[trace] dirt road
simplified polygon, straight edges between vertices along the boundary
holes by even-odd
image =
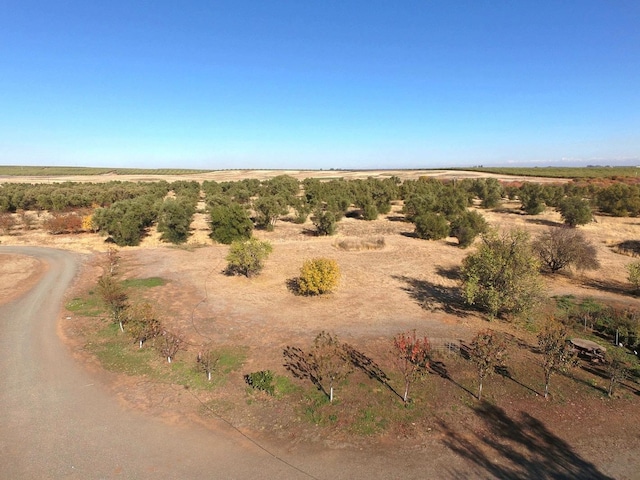
[[[287,452],[272,446],[261,448],[221,422],[216,432],[193,425],[171,425],[134,411],[124,409],[103,386],[72,358],[56,334],[56,323],[66,288],[73,279],[81,260],[77,254],[56,250],[31,247],[0,247],[0,254],[20,254],[36,258],[49,265],[40,281],[24,295],[0,307],[0,371],[2,375],[0,398],[0,479],[52,479],[67,478],[90,479],[122,478],[131,479],[217,479],[273,478],[288,479],[429,478],[445,472],[452,456],[441,451],[426,466],[423,457],[415,452],[405,458],[337,450]]]

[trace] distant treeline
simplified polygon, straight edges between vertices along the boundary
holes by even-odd
[[[576,167],[486,167],[454,168],[451,170],[472,171],[504,175],[525,176],[556,178],[581,179],[603,179],[636,178],[640,172],[640,168],[635,166],[598,166]]]
[[[84,176],[103,175],[109,174],[120,175],[185,175],[211,172],[212,170],[182,169],[152,169],[130,168],[111,168],[89,167],[48,166],[0,166],[0,176],[76,176],[80,175]]]

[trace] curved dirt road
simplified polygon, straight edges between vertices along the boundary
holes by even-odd
[[[170,425],[140,413],[124,409],[72,358],[56,335],[56,323],[64,293],[78,269],[81,257],[69,252],[33,247],[0,247],[0,254],[21,254],[39,258],[49,266],[38,284],[21,297],[0,307],[0,371],[2,375],[0,395],[0,479],[57,479],[62,478],[95,479],[119,478],[128,479],[243,479],[247,478],[316,479],[424,478],[437,469],[437,463],[446,463],[445,457],[426,466],[420,456],[412,455],[402,459],[387,456],[335,450],[284,452],[271,449],[278,459],[247,440],[234,430],[221,424],[215,432],[196,426],[183,427]]]
[[[79,478],[263,478],[267,470],[269,477],[290,478],[309,478],[270,456],[231,431],[214,434],[203,429],[171,426],[134,412],[122,409],[68,354],[56,334],[56,321],[65,289],[74,277],[80,258],[68,252],[35,248],[3,248],[0,253],[19,253],[37,257],[49,264],[49,268],[37,285],[19,299],[0,307],[0,371],[3,376],[0,395],[0,478],[12,479]]]

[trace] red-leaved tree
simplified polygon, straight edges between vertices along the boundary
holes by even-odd
[[[410,387],[414,383],[425,373],[429,363],[431,348],[430,343],[427,337],[418,338],[415,330],[409,332],[401,333],[395,336],[393,340],[393,358],[396,365],[404,380],[404,391],[403,400],[406,405],[408,398]]]

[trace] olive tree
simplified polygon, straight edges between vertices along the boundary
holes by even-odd
[[[272,251],[272,245],[267,241],[261,241],[255,238],[251,238],[247,240],[236,240],[231,244],[229,252],[226,258],[228,264],[226,270],[227,274],[234,275],[239,274],[247,277],[251,277],[260,273],[264,266],[264,262]]]
[[[564,370],[574,362],[575,356],[568,342],[569,331],[568,327],[552,317],[551,318],[546,321],[538,335],[538,345],[540,353],[543,355],[544,389],[544,398],[548,399],[550,379],[553,373]]]
[[[503,336],[490,329],[478,332],[471,342],[468,352],[471,360],[476,366],[478,377],[478,392],[477,396],[478,400],[482,399],[483,382],[486,377],[491,376],[494,372],[496,367],[502,366],[506,357],[506,343]]]
[[[540,263],[531,247],[528,234],[524,230],[514,229],[500,235],[494,232],[490,232],[484,235],[477,251],[467,256],[462,263],[463,294],[467,303],[487,312],[491,317],[522,313],[531,309],[542,300],[543,285],[539,271]]]

